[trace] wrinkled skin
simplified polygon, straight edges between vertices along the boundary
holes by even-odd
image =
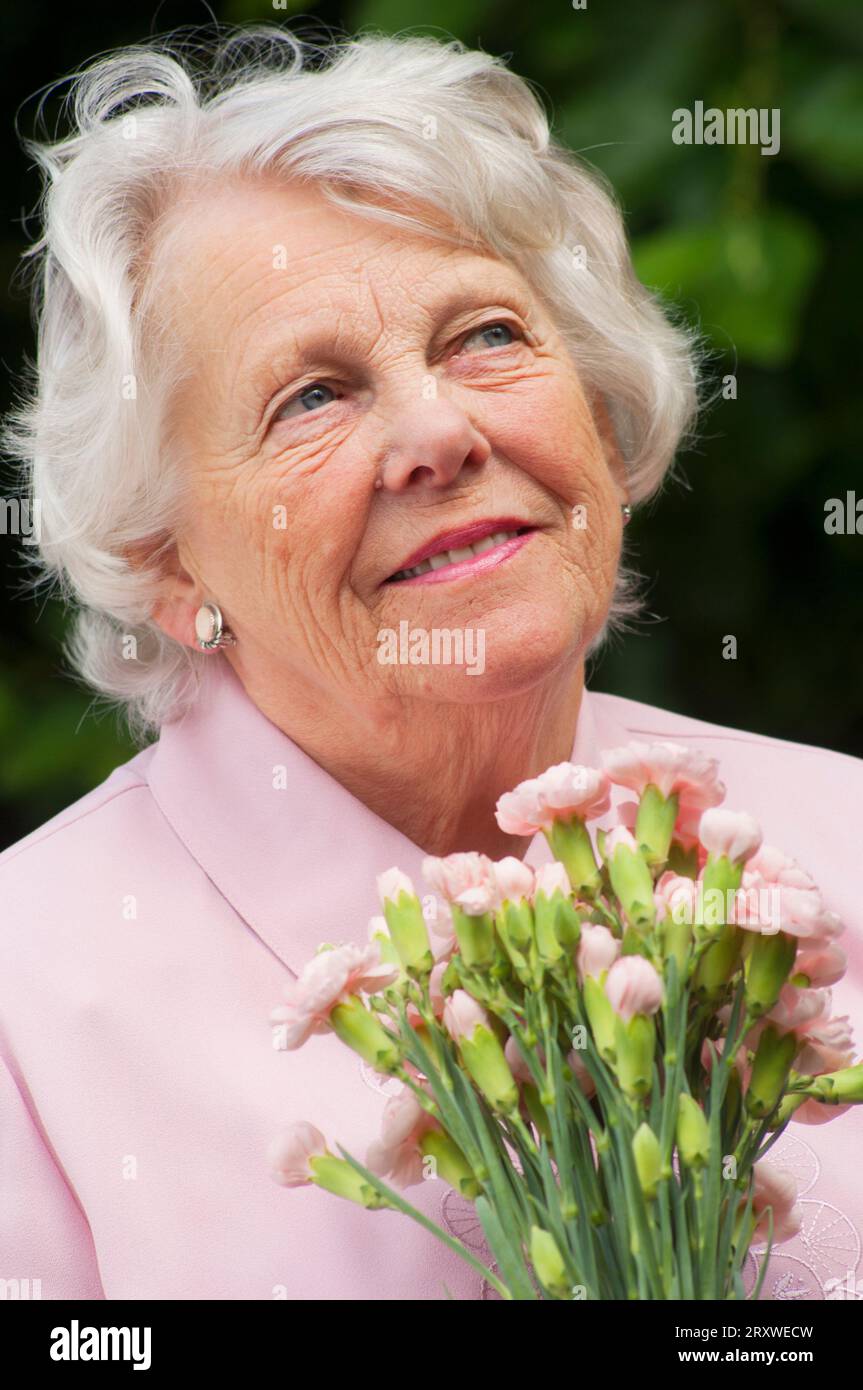
[[[175,639],[194,646],[194,613],[203,599],[215,599],[238,640],[225,654],[257,707],[353,794],[431,854],[474,848],[493,855],[522,854],[528,843],[503,835],[493,817],[499,794],[570,754],[582,689],[584,651],[608,613],[619,556],[625,476],[602,403],[587,398],[571,355],[542,303],[516,268],[490,255],[334,208],[313,188],[247,179],[198,188],[169,211],[158,249],[165,276],[164,311],[181,337],[186,375],[175,390],[172,418],[188,475],[189,499],[152,616]],[[513,516],[539,529],[516,554],[484,573],[422,586],[386,582],[422,544],[467,522]],[[380,664],[378,633],[407,619],[411,628],[484,629],[485,672],[469,677],[464,666]],[[572,508],[586,505],[587,527],[575,528]]]

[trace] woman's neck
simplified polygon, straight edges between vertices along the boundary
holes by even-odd
[[[320,719],[320,709],[293,698],[284,701],[282,709],[271,707],[260,691],[248,691],[263,712],[327,772],[372,811],[429,854],[440,855],[477,849],[495,859],[508,855],[523,856],[532,838],[507,836],[498,826],[493,812],[498,798],[522,781],[571,756],[583,690],[584,664],[581,660],[530,691],[491,702],[471,705],[398,700],[360,709],[340,708],[336,718]]]

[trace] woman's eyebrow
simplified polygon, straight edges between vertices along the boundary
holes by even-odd
[[[256,385],[265,384],[270,377],[283,377],[288,372],[300,372],[311,364],[321,366],[343,364],[352,354],[344,346],[345,332],[344,327],[325,330],[317,328],[304,331],[299,329],[288,337],[281,337],[255,359],[247,370]],[[441,299],[423,306],[423,313],[429,323],[430,341],[434,342],[452,318],[461,312],[468,313],[482,309],[509,306],[527,316],[531,310],[531,298],[529,292],[515,282],[507,279],[450,288]]]
[[[485,308],[492,310],[496,307],[509,307],[528,317],[531,313],[532,303],[530,293],[515,282],[508,280],[491,282],[486,285],[475,285],[452,292],[431,310],[431,315],[436,325],[434,332],[438,336],[451,319],[461,312],[468,313]]]

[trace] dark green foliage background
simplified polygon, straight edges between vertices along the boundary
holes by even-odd
[[[569,0],[363,0],[276,8],[262,0],[234,0],[218,5],[80,2],[75,7],[7,2],[0,18],[6,149],[0,273],[7,286],[35,224],[21,224],[37,198],[37,177],[17,145],[13,123],[31,133],[35,92],[97,53],[180,25],[274,20],[307,30],[374,28],[448,34],[501,55],[536,85],[551,111],[556,132],[610,176],[622,200],[640,274],[700,326],[712,350],[711,379],[737,374],[737,400],[718,399],[702,419],[698,444],[680,458],[676,479],[629,527],[636,564],[648,578],[648,619],[603,656],[590,675],[592,685],[720,723],[863,755],[861,691],[863,672],[863,535],[826,535],[825,501],[854,489],[862,500],[858,307],[863,216],[863,14],[857,0],[607,0],[575,10]],[[21,598],[22,547],[0,535],[4,603],[0,641],[0,843],[12,842],[99,781],[133,752],[113,714],[96,715],[89,694],[64,672],[59,652],[65,617],[55,603]],[[748,146],[676,146],[671,139],[672,111],[699,101],[718,107],[780,107],[782,151],[771,158]],[[27,298],[12,286],[1,327],[5,406],[23,354],[33,350]],[[724,636],[737,637],[737,660],[722,659]]]

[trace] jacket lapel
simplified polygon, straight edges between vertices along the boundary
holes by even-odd
[[[395,864],[409,874],[422,895],[421,863],[427,853],[373,813],[312,760],[256,708],[226,660],[208,662],[198,700],[181,719],[165,724],[147,771],[151,791],[164,816],[202,870],[252,931],[296,975],[322,942],[366,941],[369,918],[380,911],[375,876]],[[603,697],[584,692],[571,760],[598,766],[601,747],[626,741],[626,733],[600,708]],[[544,837],[538,834],[529,847],[525,861],[535,868],[552,858]]]

